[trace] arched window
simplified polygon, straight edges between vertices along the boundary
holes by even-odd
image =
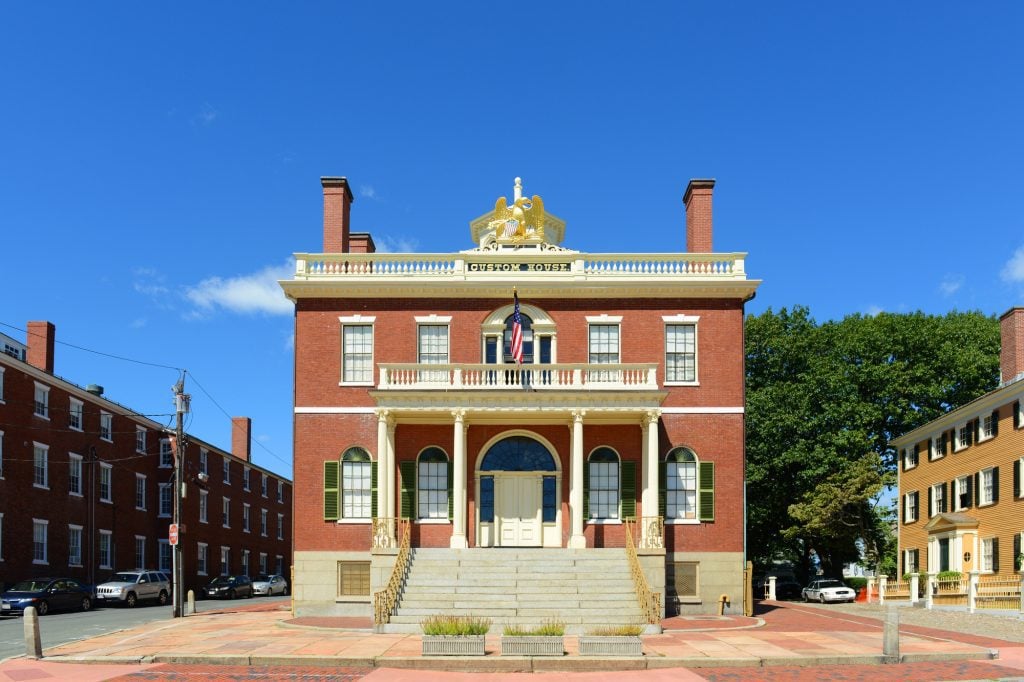
[[[342,519],[371,518],[371,459],[366,450],[357,447],[347,449],[341,458],[342,466]]]
[[[448,459],[444,451],[437,447],[429,447],[420,453],[418,460],[417,485],[417,518],[422,519],[448,519],[449,502]]]
[[[666,457],[665,479],[666,501],[665,516],[667,520],[676,519],[697,519],[697,478],[698,460],[696,454],[689,448],[682,447],[671,450]]]
[[[528,315],[524,314],[520,311],[520,318],[523,339],[522,346],[523,358],[522,360],[523,364],[532,364],[534,361],[534,336],[532,328],[532,320]],[[512,364],[516,362],[512,354],[511,346],[514,315],[509,315],[505,321],[505,328],[503,336],[503,362],[507,364]]]
[[[484,456],[480,466],[480,471],[556,471],[556,467],[553,457],[545,446],[536,440],[523,436],[511,436],[492,445]]]
[[[599,447],[590,454],[586,471],[587,478],[584,482],[588,512],[586,516],[590,519],[620,519],[619,505],[620,495],[619,456],[609,447]]]

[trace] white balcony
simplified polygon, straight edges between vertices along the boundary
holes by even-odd
[[[613,364],[561,363],[557,364],[515,365],[476,364],[381,364],[379,390],[435,390],[510,391],[526,389],[556,391],[650,391],[658,389],[657,364]]]

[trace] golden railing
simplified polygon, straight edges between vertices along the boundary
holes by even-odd
[[[408,519],[396,520],[401,533],[399,549],[393,569],[387,585],[384,589],[374,593],[374,625],[382,625],[388,623],[396,605],[407,572],[411,552],[410,547],[410,523]],[[396,519],[380,519],[376,521],[389,521],[394,524]]]
[[[911,585],[910,581],[888,581],[885,588],[884,597],[886,601],[910,601],[911,597]]]
[[[975,608],[984,609],[1020,610],[1021,606],[1021,578],[1015,575],[1009,578],[993,576],[981,576],[978,581],[975,599]]]
[[[968,606],[968,600],[969,578],[965,576],[960,578],[936,579],[933,584],[932,602],[936,605],[945,606]]]
[[[638,518],[624,519],[626,546],[626,551],[631,574],[640,606],[649,624],[658,624],[661,620],[661,594],[650,589],[648,582],[639,561],[634,540],[634,532],[637,528]],[[652,521],[654,517],[644,517],[638,520],[644,527],[648,527],[648,523]]]

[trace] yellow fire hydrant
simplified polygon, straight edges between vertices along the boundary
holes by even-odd
[[[730,600],[728,594],[721,594],[719,598],[719,604],[718,615],[724,615],[725,608],[730,606]]]

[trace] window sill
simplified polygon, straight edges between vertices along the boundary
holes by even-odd
[[[702,522],[698,519],[665,519],[664,523],[667,525],[697,525]]]
[[[622,525],[621,519],[605,519],[596,518],[592,519],[588,519],[585,524],[592,525]]]
[[[39,414],[34,412],[33,416],[50,422],[50,418],[46,415]]]
[[[337,384],[341,387],[373,387],[374,385],[373,381],[365,382],[346,382],[342,381]]]
[[[669,381],[665,381],[663,385],[667,387],[671,386],[674,387],[700,387],[700,382],[698,381],[691,382],[685,381],[675,382]]]
[[[82,492],[69,491],[69,496],[73,497],[82,498],[83,496]],[[2,480],[3,476],[0,476],[0,480]]]
[[[32,563],[34,565],[40,565],[49,566],[48,561],[42,560],[33,560]]]
[[[421,519],[417,519],[414,521],[416,524],[429,525],[452,525],[452,521],[450,521],[446,518],[423,518]]]
[[[108,504],[113,504],[112,499],[105,499],[101,498],[100,501],[101,503]]]
[[[976,506],[979,508],[989,507],[993,506],[998,502],[992,501],[989,501],[985,502],[981,502]]]
[[[103,437],[101,436],[100,440],[104,442],[111,443],[113,442],[112,438],[107,437]]]
[[[82,432],[82,428],[80,427],[76,427],[72,425],[69,425],[69,430],[77,432]]]
[[[138,511],[146,512],[148,510],[144,507],[137,507],[139,506],[135,507],[135,510]]]
[[[336,520],[336,524],[359,524],[368,525],[372,522],[370,518],[352,518],[348,519],[340,519]]]
[[[43,490],[48,490],[50,489],[48,485],[42,485],[34,483],[32,487]]]

